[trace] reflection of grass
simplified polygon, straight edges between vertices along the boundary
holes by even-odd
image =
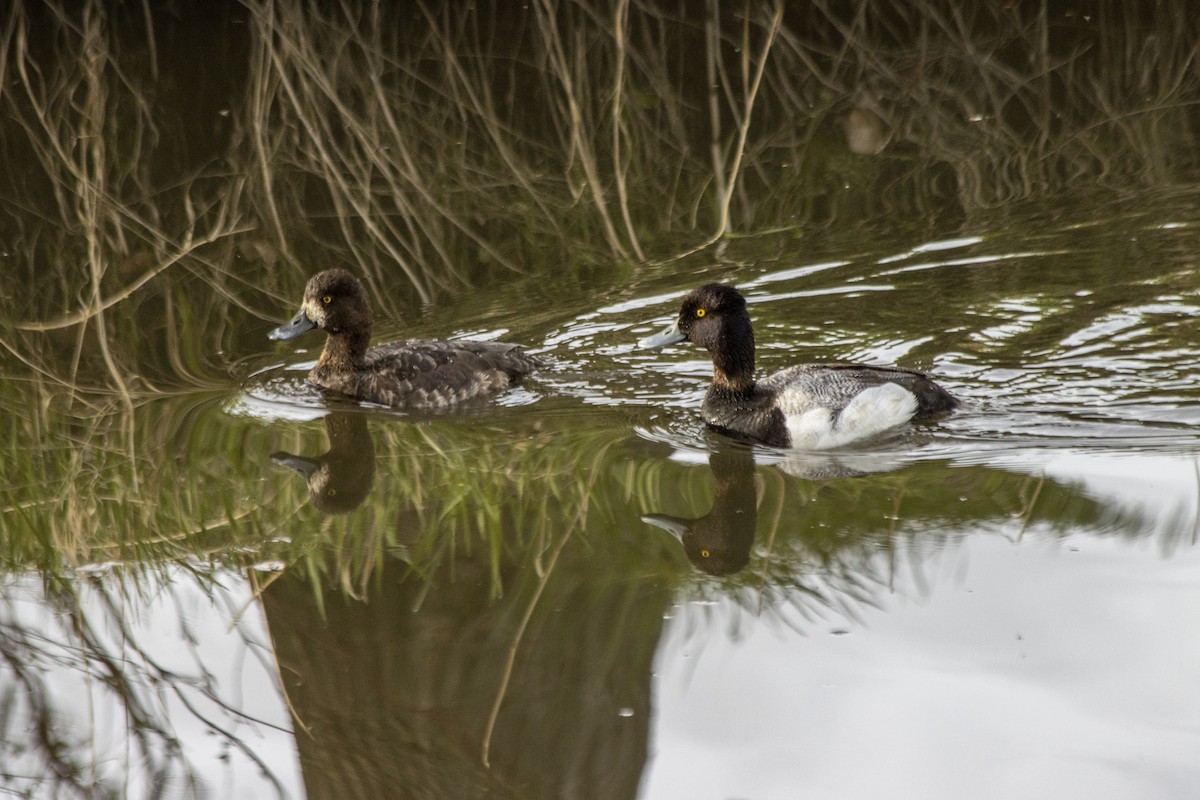
[[[702,513],[713,503],[707,471],[629,454],[625,431],[543,429],[536,416],[448,417],[427,425],[361,416],[374,441],[376,469],[371,489],[356,511],[327,517],[309,503],[308,488],[299,477],[270,464],[269,453],[282,449],[315,457],[330,447],[322,422],[294,426],[284,438],[255,419],[230,418],[210,400],[160,400],[78,421],[45,410],[54,400],[21,384],[3,384],[4,404],[22,412],[6,415],[11,440],[25,443],[0,468],[5,491],[2,513],[6,533],[0,563],[10,572],[33,568],[57,576],[80,566],[130,563],[150,570],[160,565],[218,563],[234,567],[275,559],[325,585],[334,584],[359,597],[384,575],[428,583],[452,578],[458,558],[485,558],[496,597],[510,589],[504,565],[527,564],[538,570],[567,534],[609,565],[623,563],[639,574],[638,559],[669,551],[663,535],[639,522],[643,512],[677,513],[672,496]],[[758,512],[758,537],[751,563],[723,585],[766,588],[780,596],[804,594],[814,577],[834,594],[862,595],[876,589],[854,583],[872,571],[881,543],[897,548],[943,528],[972,529],[982,519],[1015,520],[1014,535],[1030,520],[1031,491],[1026,478],[985,469],[949,471],[942,465],[916,465],[895,473],[862,479],[807,481],[781,476],[775,469],[759,468],[767,492]],[[1040,487],[1032,517],[1066,526],[1094,524],[1094,507],[1061,486]],[[692,568],[671,558],[677,579],[691,580]]]
[[[393,580],[397,569],[408,578],[428,583],[453,577],[456,558],[484,557],[490,565],[492,592],[497,597],[508,590],[502,572],[504,564],[524,563],[538,566],[566,535],[577,533],[586,541],[597,517],[612,519],[623,500],[597,488],[598,477],[608,474],[612,447],[619,441],[610,430],[564,438],[561,431],[532,432],[519,436],[479,424],[450,424],[433,427],[418,425],[373,425],[379,472],[375,477],[376,487],[356,512],[345,516],[323,516],[310,506],[299,507],[284,527],[295,546],[287,560],[299,564],[322,584],[336,583],[353,596],[366,596],[372,580],[379,580],[386,566]],[[285,475],[285,498],[300,482]]]
[[[0,468],[5,489],[2,510],[6,532],[1,560],[6,569],[36,568],[54,575],[76,566],[130,563],[145,565],[167,562],[207,561],[235,547],[227,538],[230,529],[242,533],[242,543],[263,534],[261,508],[235,489],[235,482],[246,482],[248,465],[240,457],[247,438],[264,433],[230,425],[214,436],[201,437],[196,431],[216,432],[197,418],[212,401],[144,402],[129,412],[118,406],[99,416],[77,421],[45,409],[54,400],[21,391],[21,385],[7,385],[4,403],[14,409],[6,414],[13,440],[23,444]],[[201,459],[188,457],[202,437],[207,452]],[[22,403],[17,397],[35,398]]]
[[[610,447],[625,434],[603,431],[564,438],[561,431],[514,431],[466,417],[433,425],[395,421],[371,426],[378,453],[376,487],[349,518],[325,517],[309,505],[307,489],[297,477],[269,464],[269,454],[278,448],[278,432],[253,419],[231,418],[218,408],[219,397],[185,397],[137,403],[130,412],[119,401],[82,421],[55,412],[56,395],[22,383],[0,383],[9,440],[22,443],[0,467],[5,535],[0,561],[8,571],[35,568],[56,575],[77,566],[128,563],[147,565],[218,561],[233,567],[270,554],[294,562],[306,553],[318,553],[313,569],[329,569],[351,589],[362,589],[385,558],[405,561],[417,575],[430,575],[461,553],[486,553],[498,563],[552,547],[565,527],[584,528],[597,512],[611,519],[617,509],[591,494],[596,474],[606,474]],[[316,455],[328,447],[320,423],[295,428],[291,449]]]
[[[941,463],[916,463],[892,473],[821,480],[797,480],[773,468],[756,468],[758,492],[756,535],[749,562],[741,571],[715,578],[689,568],[680,574],[684,597],[703,600],[729,597],[752,616],[762,616],[805,627],[817,619],[854,618],[892,590],[899,572],[919,587],[937,583],[924,572],[963,536],[993,534],[1017,540],[1034,528],[1041,537],[1084,531],[1133,537],[1146,536],[1154,526],[1147,519],[1113,518],[1111,510],[1084,496],[1073,487],[1040,478],[982,467],[953,468]],[[714,502],[711,476],[706,468],[658,465],[644,476],[647,499],[660,505],[643,508],[649,511],[677,514],[679,508],[691,508],[690,516],[708,512]],[[648,530],[646,535],[677,553],[680,549],[667,534]],[[1153,533],[1173,535],[1171,527]]]

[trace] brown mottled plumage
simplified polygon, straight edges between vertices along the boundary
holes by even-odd
[[[323,352],[307,378],[313,385],[357,399],[395,407],[416,408],[444,407],[504,390],[539,367],[540,361],[513,344],[464,340],[414,340],[369,346],[372,323],[371,304],[362,283],[345,269],[332,269],[314,275],[307,284],[301,308],[293,320],[271,332],[270,339],[285,341],[317,327],[328,334]]]

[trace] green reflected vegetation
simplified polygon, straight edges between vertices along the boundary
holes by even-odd
[[[62,574],[81,568],[201,563],[243,568],[268,561],[363,598],[384,580],[431,581],[462,557],[489,556],[488,593],[497,598],[509,592],[502,563],[541,563],[566,542],[595,553],[595,566],[672,585],[698,579],[669,536],[642,522],[641,515],[661,513],[697,519],[723,503],[708,471],[671,461],[668,450],[618,429],[568,430],[544,423],[534,415],[454,416],[422,420],[350,410],[280,429],[225,412],[218,398],[146,402],[129,415],[112,413],[100,428],[30,408],[29,415],[7,417],[12,433],[26,444],[4,464],[6,534],[2,556],[6,570]],[[850,580],[879,550],[915,544],[914,559],[941,533],[992,520],[1014,538],[1034,520],[1067,530],[1105,525],[1102,510],[1067,486],[1025,475],[937,462],[883,462],[858,469],[856,462],[787,460],[776,466],[756,467],[749,453],[739,455],[731,480],[754,487],[755,502],[742,522],[745,552],[734,569],[709,569],[735,584],[787,587],[832,572]]]

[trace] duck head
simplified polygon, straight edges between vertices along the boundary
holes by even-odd
[[[695,289],[683,298],[678,316],[668,327],[659,333],[639,340],[639,347],[655,349],[688,340],[711,351],[720,346],[728,337],[730,328],[744,323],[749,329],[749,321],[745,300],[738,290],[733,287],[721,284],[706,284]]]
[[[269,338],[273,340],[289,340],[316,328],[331,334],[350,332],[369,335],[372,319],[371,307],[364,287],[356,277],[344,269],[331,269],[316,274],[308,282],[299,312],[287,323],[270,332]]]
[[[641,348],[656,349],[686,340],[706,348],[713,357],[717,385],[742,390],[752,386],[755,352],[754,334],[744,298],[738,290],[731,286],[720,284],[706,284],[691,291],[683,298],[678,316],[668,327],[659,333],[638,341]]]

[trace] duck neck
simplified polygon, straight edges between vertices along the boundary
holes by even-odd
[[[369,343],[370,335],[369,331],[359,333],[342,332],[328,334],[323,352],[319,360],[319,366],[326,368],[343,369],[357,369],[363,366]]]
[[[724,332],[716,346],[710,348],[714,366],[713,387],[721,391],[740,396],[752,394],[755,384],[754,376],[755,362],[755,344],[753,331],[748,320],[732,320],[730,327]]]

